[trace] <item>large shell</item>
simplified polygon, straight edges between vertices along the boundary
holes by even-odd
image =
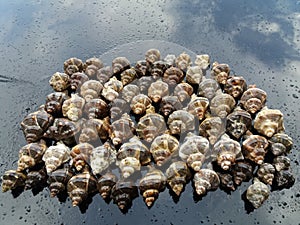
[[[257,176],[259,179],[260,180],[266,184],[272,185],[275,173],[275,168],[272,164],[268,163],[264,163],[260,165],[257,171]]]
[[[98,80],[104,85],[112,76],[113,75],[112,70],[110,66],[106,66],[98,70],[97,77]]]
[[[94,57],[87,59],[85,62],[84,66],[84,70],[85,74],[89,76],[90,77],[96,77],[98,74],[98,70],[102,68],[104,65],[102,61],[99,58]]]
[[[168,67],[169,66],[165,63],[167,62],[161,61],[155,61],[152,65],[150,71],[152,77],[156,80],[163,77],[163,76],[165,72]]]
[[[181,69],[180,69],[176,67],[170,67],[164,72],[163,77],[163,81],[170,85],[170,86],[174,86],[179,83],[184,79],[184,74]]]
[[[112,62],[112,71],[114,75],[120,74],[120,73],[129,68],[130,68],[130,64],[129,60],[125,57],[119,57],[115,58]]]
[[[68,75],[64,73],[56,72],[51,77],[49,81],[50,86],[52,87],[54,91],[61,92],[67,90],[70,85],[70,79],[69,75]]]
[[[87,113],[87,118],[91,119],[94,118],[99,119],[103,119],[108,116],[109,116],[109,109],[107,103],[103,100],[99,98],[95,99],[93,99],[85,104],[84,111],[86,115]]]
[[[287,170],[290,169],[291,161],[289,157],[281,155],[282,156],[278,156],[273,159],[273,163],[272,163],[276,170],[277,171]]]
[[[130,107],[129,103],[125,100],[121,98],[117,98],[110,102],[109,106],[110,112],[110,117],[111,121],[114,121],[120,118],[124,112],[128,112],[130,111]],[[126,87],[130,85],[125,86]],[[123,90],[124,92],[124,89]]]
[[[277,133],[273,135],[269,141],[271,152],[276,156],[289,153],[293,146],[293,141],[291,137],[284,133]]]
[[[204,137],[196,135],[192,133],[188,133],[186,137],[181,145],[179,149],[179,156],[183,161],[187,162],[187,165],[195,171],[199,171],[201,168],[203,162],[204,162],[205,158],[210,146],[208,140]]]
[[[72,203],[73,206],[77,206],[86,200],[88,196],[96,191],[97,191],[97,181],[87,170],[83,172],[73,176],[68,182],[67,187],[68,194],[71,199]]]
[[[137,115],[141,115],[145,113],[148,108],[151,107],[151,103],[152,103],[151,99],[146,95],[142,94],[137,94],[139,95],[134,96],[131,101],[130,106],[131,109],[133,113]]]
[[[228,78],[230,72],[230,68],[228,64],[223,64],[225,63],[219,64],[218,62],[214,62],[213,65],[211,74],[214,79],[220,84],[224,85],[226,82]]]
[[[160,105],[159,111],[164,117],[168,117],[172,112],[179,110],[181,110],[183,107],[177,96],[166,96],[162,98]]]
[[[171,164],[166,171],[167,183],[173,192],[178,196],[183,192],[184,188],[187,183],[191,178],[191,173],[188,167],[185,162],[181,161],[176,161]]]
[[[82,72],[83,68],[83,64],[82,60],[74,57],[72,58],[67,59],[64,63],[64,72],[69,75],[71,75],[76,72]]]
[[[202,81],[203,75],[203,74],[202,70],[200,66],[192,66],[190,67],[189,67],[186,73],[186,80],[189,84],[196,85],[200,85],[198,84]]]
[[[121,94],[121,97],[127,101],[129,103],[130,103],[133,97],[138,95],[139,93],[140,95],[140,87],[134,84],[129,84],[125,86],[124,85],[124,89],[123,87]],[[141,77],[140,79],[142,79]]]
[[[186,53],[184,52],[182,53],[176,57],[175,62],[176,65],[180,70],[185,71],[189,68],[191,64],[192,64],[191,59],[189,55]]]
[[[148,113],[141,118],[140,119],[137,125],[136,131],[139,137],[150,143],[151,141],[152,143],[153,139],[159,135],[163,134],[167,129],[164,117],[159,114],[155,113]]]
[[[94,175],[101,175],[101,173],[109,167],[116,159],[116,154],[117,154],[116,150],[113,145],[112,145],[107,141],[102,145],[94,148],[91,153],[90,158],[90,164],[92,171]]]
[[[249,85],[248,89],[245,91],[241,97],[240,102],[241,104],[249,113],[254,114],[257,112],[261,109],[262,109],[265,104],[267,96],[266,92],[261,89],[258,88],[254,85]]]
[[[43,108],[39,110],[29,114],[25,117],[21,123],[21,127],[22,129],[27,142],[30,143],[38,141],[43,135],[47,128],[52,124],[53,120],[53,116],[45,111]]]
[[[115,121],[111,124],[111,132],[110,137],[114,145],[118,145],[125,142],[127,140],[132,137],[133,137],[135,129],[134,124],[130,117],[127,113],[124,113],[121,117],[121,118]]]
[[[245,79],[241,76],[233,76],[228,79],[227,80],[224,86],[224,92],[231,95],[232,96],[236,99],[240,97],[246,89],[247,87]]]
[[[169,95],[169,87],[167,83],[163,81],[159,80],[156,81],[152,83],[151,84],[148,89],[148,95],[154,103],[160,102],[163,97]]]
[[[108,172],[106,173],[98,179],[97,184],[97,188],[99,193],[104,200],[105,198],[105,200],[110,198],[111,194],[112,187],[116,184],[117,180],[117,179],[116,175],[111,172]]]
[[[225,125],[221,118],[219,117],[208,117],[210,118],[206,118],[199,126],[199,134],[202,136],[206,137],[209,141],[211,145],[214,145],[219,138],[225,131]]]
[[[167,179],[163,172],[157,169],[151,168],[144,176],[141,180],[140,179],[139,186],[140,192],[144,199],[144,201],[148,207],[151,207],[158,197],[160,192],[164,191],[166,184],[166,179]]]
[[[119,94],[122,90],[123,89],[123,85],[121,81],[119,81],[115,76],[111,78],[104,84],[104,86],[102,92],[102,96],[107,100],[111,102],[112,101],[119,96]]]
[[[137,74],[136,70],[133,68],[129,68],[122,72],[120,76],[121,76],[121,81],[123,85],[124,86],[130,83],[136,79],[138,75]]]
[[[220,180],[219,177],[216,172],[210,169],[201,169],[200,171],[196,172],[193,179],[195,190],[195,192],[199,195],[205,195],[208,191],[212,191],[217,189],[218,188],[220,184]]]
[[[262,136],[258,135],[250,135],[243,141],[242,145],[244,157],[258,164],[262,164],[264,162],[264,158],[266,153],[266,150],[268,146],[268,142],[266,138]]]
[[[2,179],[2,192],[7,192],[7,191],[15,189],[19,187],[24,187],[25,185],[26,175],[21,172],[14,170],[7,170],[9,171],[5,171],[1,179]]]
[[[160,166],[164,164],[171,156],[177,152],[179,147],[179,143],[177,139],[173,136],[168,134],[163,134],[161,135],[156,137],[151,144],[150,151],[155,162],[158,166]]]
[[[253,173],[253,166],[248,162],[243,160],[238,162],[234,165],[232,175],[233,173],[233,178],[234,182],[236,185],[240,185],[242,182],[247,181],[249,181],[251,177],[252,179]]]
[[[198,66],[203,70],[207,70],[210,65],[210,56],[207,54],[202,54],[200,55],[196,55],[196,60],[195,58],[194,64]]]
[[[70,84],[71,90],[76,91],[80,89],[83,83],[84,83],[89,80],[89,77],[84,73],[80,72],[76,72],[71,75],[71,79]]]
[[[188,112],[184,110],[176,110],[178,111],[174,111],[169,117],[167,123],[169,127],[171,134],[177,134],[179,135],[189,131],[193,131],[195,128],[195,117],[191,114]]]
[[[139,78],[136,83],[140,90],[140,93],[147,94],[148,94],[148,90],[150,86],[154,81],[154,78],[151,76],[144,76],[140,78]]]
[[[211,100],[210,107],[210,108],[212,115],[218,116],[222,118],[224,118],[232,111],[236,104],[235,100],[232,96],[228,94],[221,93],[217,95]]]
[[[87,143],[82,143],[75,145],[72,149],[70,154],[72,158],[72,164],[75,168],[77,171],[81,171],[85,166],[90,164],[90,157],[92,152],[94,148],[91,144]]]
[[[62,165],[63,164],[71,159],[70,154],[70,149],[64,143],[60,142],[59,142],[54,145],[47,148],[42,158],[43,161],[45,162],[46,170],[48,174],[52,172]]]
[[[204,79],[204,77],[199,85],[198,90],[198,95],[201,96],[208,98],[210,101],[213,98],[220,89],[220,87],[218,83],[215,80],[211,79]]]
[[[191,98],[191,100],[188,104],[187,109],[188,112],[193,115],[200,120],[203,120],[205,116],[206,111],[209,105],[209,101],[207,98],[201,97],[197,97],[194,93]]]
[[[149,149],[140,141],[138,137],[134,136],[136,137],[131,138],[128,142],[122,144],[117,154],[117,160],[116,164],[120,169],[124,178],[127,178],[135,172],[135,171],[140,170],[141,165],[146,165],[150,163],[151,161],[151,155]]]
[[[150,64],[150,65],[154,63],[155,61],[159,61],[160,59],[160,51],[157,49],[150,49],[148,50],[147,50],[145,54],[145,58],[146,62]]]
[[[82,84],[80,91],[81,96],[85,99],[86,102],[88,102],[93,99],[96,99],[100,97],[100,94],[103,88],[103,84],[102,86],[101,82],[94,80],[89,80]]]
[[[39,188],[43,188],[45,186],[47,179],[47,173],[44,166],[38,170],[32,170],[28,172],[26,178],[25,182],[25,186],[24,189],[26,190],[33,189],[33,192],[35,189],[39,190]]]
[[[270,190],[267,185],[262,182],[260,182],[256,177],[253,184],[249,186],[246,193],[246,197],[251,204],[252,204],[254,208],[259,208],[263,203],[269,197],[270,191]]]
[[[42,158],[47,148],[45,141],[41,140],[39,142],[31,143],[24,146],[19,150],[19,157],[17,171],[24,171],[25,169],[34,167],[37,164],[42,162]]]
[[[46,99],[45,108],[46,112],[55,116],[57,116],[61,114],[62,110],[62,106],[64,102],[67,98],[67,96],[65,93],[61,92],[55,92],[48,95],[47,95]]]
[[[48,181],[50,193],[50,197],[54,197],[61,193],[65,192],[67,188],[67,184],[73,175],[73,174],[68,166],[64,168],[58,169],[48,174]]]
[[[63,116],[67,117],[68,118],[72,121],[77,121],[81,118],[83,110],[84,104],[85,104],[85,100],[77,94],[71,94],[71,98],[65,100],[62,106],[62,110]]]
[[[235,164],[236,161],[244,159],[239,142],[236,141],[230,138],[227,134],[223,134],[218,142],[214,145],[213,150],[213,154],[215,154],[216,155],[217,163],[223,170],[229,170],[230,167]]]

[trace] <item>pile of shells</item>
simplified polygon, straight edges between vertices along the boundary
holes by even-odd
[[[288,156],[293,144],[292,139],[284,132],[283,115],[281,111],[266,107],[267,93],[254,85],[247,85],[243,77],[231,73],[229,64],[215,62],[211,65],[209,55],[197,55],[193,64],[190,56],[184,52],[177,56],[169,54],[163,60],[158,49],[150,49],[145,54],[145,58],[132,65],[126,57],[116,57],[110,66],[106,66],[99,58],[90,58],[85,61],[75,58],[70,58],[63,63],[64,72],[55,72],[49,82],[54,92],[47,95],[45,104],[26,116],[20,124],[28,144],[20,148],[17,169],[6,171],[2,177],[2,192],[33,189],[48,187],[51,197],[68,195],[74,206],[79,206],[98,193],[107,201],[113,200],[122,211],[126,211],[140,192],[147,206],[151,207],[167,186],[173,196],[180,196],[190,179],[195,191],[195,195],[202,196],[219,188],[229,193],[235,190],[244,182],[253,181],[245,193],[246,199],[254,208],[258,208],[268,198],[270,191],[291,187],[295,181],[292,173]]]

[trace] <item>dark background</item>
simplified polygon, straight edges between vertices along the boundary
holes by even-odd
[[[249,184],[245,183],[236,191],[230,195],[218,190],[209,194],[200,201],[194,202],[191,183],[188,184],[178,203],[174,203],[168,192],[163,192],[149,211],[140,197],[135,200],[132,207],[126,215],[122,214],[114,203],[106,204],[98,195],[94,197],[92,202],[85,213],[71,206],[71,202],[60,203],[56,198],[51,199],[47,188],[35,196],[31,191],[26,191],[16,198],[9,193],[0,193],[0,224],[127,224],[251,224],[280,224],[291,225],[300,224],[299,155],[300,134],[299,130],[300,94],[300,1],[294,0],[252,0],[203,0],[145,1],[141,0],[101,1],[84,1],[68,0],[54,1],[32,0],[25,1],[24,0],[0,1],[0,127],[0,175],[6,170],[16,168],[19,148],[26,144],[19,125],[24,116],[33,111],[44,102],[46,95],[52,91],[48,84],[49,77],[56,71],[62,71],[63,62],[70,57],[77,57],[84,60],[93,56],[99,56],[108,66],[112,59],[123,54],[133,61],[142,58],[146,48],[158,47],[164,55],[168,53],[178,54],[188,50],[197,54],[206,53],[214,60],[229,64],[234,72],[245,77],[248,84],[256,84],[268,93],[267,105],[271,108],[279,109],[284,113],[286,131],[293,139],[295,144],[291,155],[293,171],[296,177],[296,184],[288,190],[274,191],[261,208],[247,214],[241,196]]]

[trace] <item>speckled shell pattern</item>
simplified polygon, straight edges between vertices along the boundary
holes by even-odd
[[[2,177],[2,191],[34,190],[48,187],[51,197],[69,196],[73,206],[81,206],[97,193],[108,203],[112,200],[124,214],[128,211],[136,197],[140,194],[149,209],[160,200],[159,195],[167,186],[174,201],[178,201],[186,186],[191,185],[194,190],[194,198],[202,198],[219,187],[228,193],[236,190],[241,191],[243,182],[252,182],[244,193],[245,199],[256,209],[267,199],[271,191],[291,187],[296,181],[290,166],[295,162],[288,157],[293,147],[293,139],[285,132],[284,121],[284,113],[277,109],[268,107],[267,93],[255,84],[248,85],[244,76],[235,74],[228,64],[211,61],[211,57],[206,54],[198,55],[194,58],[187,53],[161,55],[160,49],[152,48],[144,53],[144,57],[136,62],[130,62],[126,56],[118,56],[108,63],[95,56],[84,60],[73,57],[64,61],[62,71],[55,72],[50,78],[49,83],[53,90],[50,94],[46,95],[44,104],[35,109],[23,118],[21,126],[26,142],[20,149],[15,169],[6,170]]]

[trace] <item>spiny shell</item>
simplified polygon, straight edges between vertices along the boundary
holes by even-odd
[[[287,189],[293,186],[295,182],[295,178],[291,170],[282,170],[275,173],[274,182],[276,187],[280,189],[287,188]]]
[[[89,80],[82,84],[80,91],[81,96],[85,99],[86,102],[88,102],[92,100],[92,99],[96,99],[99,98],[101,92],[103,88],[103,84],[102,86],[101,82],[94,80]]]
[[[226,191],[234,191],[236,188],[234,184],[233,177],[230,173],[224,173],[219,172],[216,174],[218,174],[220,181],[220,187]]]
[[[52,87],[54,91],[61,92],[66,90],[70,85],[70,79],[69,75],[68,75],[64,73],[56,72],[51,77],[49,81],[50,86]]]
[[[245,91],[241,97],[240,102],[241,104],[249,113],[254,114],[264,107],[266,100],[267,96],[266,92],[261,89],[258,88],[254,85],[249,85],[248,89]]]
[[[62,193],[66,191],[66,187],[68,182],[71,178],[73,175],[69,167],[65,167],[56,170],[48,174],[48,181],[50,193],[50,197],[54,197],[58,195],[60,193]]]
[[[47,128],[52,124],[53,120],[53,116],[45,111],[45,110],[41,108],[40,110],[34,112],[29,114],[25,117],[21,123],[21,127],[22,129],[27,142],[30,143],[38,141],[43,135]]]
[[[120,76],[121,76],[121,81],[123,85],[124,86],[130,83],[136,79],[138,75],[137,74],[136,70],[133,68],[129,68],[122,72]]]
[[[152,64],[156,61],[159,61],[160,59],[160,51],[157,49],[150,49],[148,50],[147,50],[145,54],[145,58],[148,64],[149,62],[150,66]]]
[[[170,67],[164,72],[163,77],[163,81],[170,85],[170,86],[174,86],[179,83],[184,79],[184,74],[181,69],[180,69],[176,67]]]
[[[70,86],[72,91],[76,91],[80,90],[81,87],[83,83],[84,83],[89,80],[89,78],[85,73],[79,72],[75,72],[77,73],[73,73],[71,76]]]
[[[164,74],[168,67],[169,66],[165,63],[167,62],[161,61],[157,61],[153,63],[150,70],[151,76],[156,80],[163,77]]]
[[[212,113],[212,115],[218,116],[222,118],[224,118],[232,111],[236,104],[235,100],[232,96],[228,94],[221,93],[217,95],[211,100],[210,107],[210,109]]]
[[[151,141],[152,143],[153,139],[159,135],[163,134],[167,129],[164,117],[159,114],[155,113],[148,113],[141,118],[140,119],[137,125],[136,131],[139,137],[150,143]]]
[[[65,93],[61,92],[56,92],[49,94],[46,98],[45,109],[47,113],[54,115],[60,115],[62,111],[62,106],[64,102],[67,98],[67,96]]]
[[[219,64],[218,62],[214,62],[213,65],[212,69],[212,73],[211,74],[214,79],[219,83],[223,85],[226,83],[228,77],[230,72],[230,68],[228,64]]]
[[[106,173],[98,179],[97,184],[97,188],[99,193],[103,199],[107,199],[110,198],[111,194],[112,187],[116,184],[117,180],[117,179],[116,175],[111,172],[108,172]]]
[[[140,192],[144,199],[144,201],[148,207],[151,207],[158,197],[160,192],[164,191],[166,184],[166,177],[163,173],[163,172],[157,169],[152,168],[147,172],[141,180],[140,179],[139,186]]]
[[[107,103],[103,100],[99,98],[95,99],[93,99],[85,104],[84,109],[85,114],[87,114],[87,118],[91,119],[94,118],[99,119],[103,119],[108,116],[109,116],[109,109]]]
[[[150,151],[155,162],[158,166],[160,166],[164,164],[171,156],[177,152],[179,147],[179,143],[177,139],[171,135],[167,134],[163,134],[161,135],[156,137],[151,144]]]
[[[271,152],[276,156],[289,153],[293,146],[293,141],[291,137],[284,133],[277,133],[273,135],[269,141],[270,145]]]
[[[221,90],[219,85],[215,80],[211,79],[204,79],[204,77],[199,85],[198,90],[198,95],[201,96],[208,98],[210,100],[216,95],[217,91]]]
[[[175,63],[177,67],[178,68],[183,71],[186,71],[191,64],[192,64],[191,59],[189,55],[186,53],[184,52],[182,53],[176,57],[175,62]]]
[[[90,164],[90,157],[92,152],[94,148],[91,144],[87,143],[79,143],[72,148],[70,154],[72,158],[72,164],[75,168],[77,171],[81,171],[85,166]]]
[[[146,75],[148,70],[147,64],[149,64],[145,61],[147,60],[140,60],[136,62],[135,67],[134,67],[138,75],[138,77],[142,77]]]
[[[193,115],[188,112],[184,110],[176,110],[178,111],[174,111],[169,117],[167,123],[169,127],[171,134],[182,134],[188,131],[193,131],[195,128],[195,119]]]
[[[224,92],[231,95],[232,96],[236,99],[240,97],[243,94],[247,87],[245,79],[241,76],[233,76],[229,78],[228,78],[224,86]]]
[[[101,175],[101,173],[109,167],[116,159],[116,154],[117,154],[116,150],[112,144],[111,145],[108,141],[104,143],[104,144],[93,149],[90,156],[90,164],[92,171],[94,175]]]
[[[144,76],[140,78],[139,78],[136,83],[140,90],[140,93],[147,94],[148,94],[148,90],[150,86],[154,81],[154,78],[151,76]],[[149,94],[148,96],[150,97]]]
[[[218,142],[214,145],[213,150],[213,154],[216,154],[217,163],[222,169],[227,170],[233,165],[236,161],[244,159],[239,142],[236,141],[230,138],[227,134],[223,134]]]
[[[131,101],[130,103],[130,107],[133,113],[137,115],[141,115],[145,113],[148,108],[150,107],[152,102],[150,98],[146,95],[142,94],[137,94],[139,95],[134,96]]]
[[[210,65],[210,56],[207,54],[203,54],[199,55],[196,55],[196,60],[195,58],[194,64],[200,67],[201,69],[206,70],[207,70]]]
[[[121,118],[115,121],[111,124],[111,128],[112,130],[110,136],[111,139],[114,145],[118,145],[125,142],[127,140],[132,137],[133,137],[135,129],[134,124],[130,117],[127,113],[126,113],[122,115]]]
[[[85,62],[84,66],[84,70],[85,74],[89,76],[90,77],[96,77],[98,73],[98,70],[102,68],[104,65],[102,61],[99,58],[94,57],[87,59]]]
[[[253,169],[252,165],[248,162],[243,160],[238,162],[234,165],[232,174],[233,174],[234,183],[237,185],[239,185],[243,182],[245,181],[249,181],[252,177]]]
[[[71,159],[70,154],[70,149],[64,143],[60,142],[59,142],[54,145],[47,148],[42,158],[43,161],[45,162],[46,170],[48,174],[52,172],[62,165],[63,164]]]
[[[166,171],[167,182],[173,192],[178,196],[183,192],[184,188],[187,183],[191,178],[191,174],[189,169],[185,162],[181,161],[176,161],[171,164]]]
[[[206,118],[204,121],[203,120],[199,126],[199,134],[202,136],[206,137],[209,141],[211,145],[214,145],[219,138],[225,131],[225,125],[221,118],[219,117],[208,117],[210,118]]]
[[[193,115],[200,120],[203,120],[205,116],[206,111],[209,105],[209,100],[206,98],[202,97],[198,97],[194,94],[193,94],[189,103],[188,102],[187,110],[189,113]]]
[[[23,171],[28,168],[31,168],[37,164],[42,162],[42,158],[47,148],[45,141],[41,140],[39,142],[31,143],[24,146],[19,150],[19,157],[17,171]]]
[[[97,77],[98,80],[104,85],[112,76],[113,75],[112,70],[110,66],[106,66],[98,70]]]
[[[72,201],[72,203],[73,207],[77,206],[87,199],[88,196],[93,193],[97,190],[97,180],[87,171],[85,171],[81,173],[73,176],[68,182],[67,187],[68,194]]]
[[[190,84],[195,85],[199,85],[199,84],[202,80],[203,74],[202,70],[200,66],[193,66],[189,67],[186,73],[186,81]]]
[[[6,170],[1,179],[2,179],[2,192],[6,192],[10,190],[16,189],[16,188],[25,186],[26,175],[21,172],[14,170],[8,170],[7,172]]]
[[[83,64],[82,60],[74,57],[72,58],[67,59],[64,63],[64,72],[69,75],[71,75],[76,72],[81,72],[83,69]]]
[[[169,87],[167,83],[163,81],[159,80],[156,81],[152,83],[151,84],[148,89],[148,95],[151,99],[152,101],[156,103],[160,102],[163,97],[169,95]]]
[[[290,168],[291,162],[290,158],[286,156],[281,155],[283,156],[278,156],[273,159],[273,163],[272,163],[276,170],[276,171],[287,170]]]
[[[270,191],[270,190],[267,185],[261,182],[256,178],[255,178],[253,184],[249,186],[246,193],[246,197],[251,204],[252,204],[254,208],[259,208],[263,203],[269,197]]]
[[[130,103],[133,97],[138,95],[139,93],[140,95],[140,87],[134,84],[129,84],[125,86],[124,87],[121,92],[121,97],[127,101],[129,103]],[[140,79],[142,79],[141,77]],[[126,112],[125,110],[124,112]]]
[[[193,180],[195,191],[198,195],[205,195],[208,191],[212,191],[217,189],[218,188],[220,184],[220,180],[219,177],[216,172],[210,169],[200,169],[199,171],[195,173]]]
[[[129,68],[130,68],[130,64],[129,60],[125,57],[119,57],[115,58],[112,62],[112,71],[114,75],[120,74],[120,73]]]
[[[117,80],[118,79],[114,76],[115,77],[110,78],[104,85],[102,92],[102,96],[107,100],[111,102],[112,101],[119,96],[119,94],[122,90],[123,89],[123,85],[121,81]]]
[[[164,117],[168,117],[172,112],[179,110],[181,110],[183,107],[177,96],[166,96],[162,98],[160,105],[159,111]]]
[[[275,173],[275,168],[272,164],[268,163],[264,163],[260,165],[257,171],[257,176],[260,180],[266,184],[272,185]]]
[[[201,136],[196,135],[190,132],[191,133],[188,133],[184,140],[179,149],[179,157],[185,162],[187,162],[187,165],[195,171],[199,171],[201,168],[203,162],[204,162],[205,158],[210,146],[209,145],[209,141],[205,138]]]
[[[72,121],[77,121],[81,118],[83,110],[84,104],[85,104],[85,100],[77,94],[71,94],[71,98],[65,100],[62,106],[62,110],[63,116],[67,117],[68,118]]]
[[[42,169],[36,170],[32,170],[28,172],[26,178],[25,182],[25,186],[24,188],[25,190],[34,189],[32,190],[37,189],[44,186],[46,184],[47,178],[47,173],[45,169],[45,167],[40,168]]]
[[[130,111],[130,107],[129,103],[125,100],[121,98],[117,98],[110,102],[109,106],[110,112],[110,117],[111,121],[114,121],[120,118],[124,112],[128,112]],[[125,86],[126,87],[130,85]]]
[[[266,153],[266,150],[268,146],[268,142],[266,138],[262,136],[258,135],[250,135],[243,141],[242,145],[244,157],[258,164],[262,164],[264,162],[264,158]]]

